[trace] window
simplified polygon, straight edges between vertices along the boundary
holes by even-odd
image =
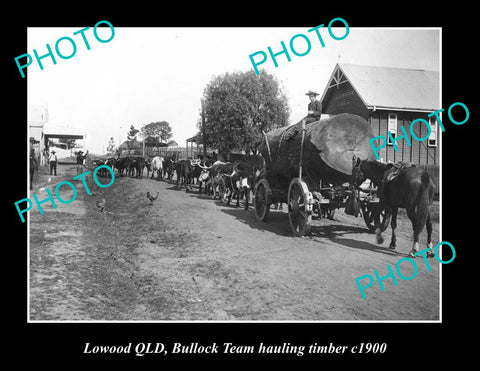
[[[389,145],[392,145],[391,138],[390,140],[390,135],[388,135],[388,131],[389,133],[390,131],[391,137],[396,138],[397,128],[397,116],[398,115],[390,113],[392,114],[388,114],[388,124],[387,141]]]
[[[436,147],[437,145],[437,139],[438,123],[435,117],[429,117],[429,122],[431,130],[430,137],[429,135],[428,142],[428,146],[431,147]]]

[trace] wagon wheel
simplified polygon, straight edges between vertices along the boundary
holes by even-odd
[[[363,217],[368,228],[371,232],[375,232],[375,223],[374,216],[382,206],[378,203],[364,202],[366,203],[361,203],[362,213]],[[380,213],[379,212],[380,224],[381,233],[386,230],[390,221],[391,214],[387,213],[383,207]]]
[[[294,178],[290,184],[288,192],[288,213],[291,230],[295,236],[302,236],[308,234],[311,229],[312,215],[313,197],[305,182],[298,178]]]
[[[254,200],[255,214],[258,221],[266,221],[268,218],[270,209],[271,201],[271,197],[272,193],[269,185],[267,179],[261,179],[257,184],[255,188],[255,196]]]

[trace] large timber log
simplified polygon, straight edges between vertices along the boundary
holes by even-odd
[[[365,159],[371,160],[375,159],[369,140],[373,137],[373,132],[367,121],[357,115],[349,114],[340,114],[326,119],[306,124],[303,151],[303,177],[310,185],[317,185],[321,182],[325,185],[340,185],[349,181],[352,170],[352,155]],[[261,154],[266,160],[266,177],[274,187],[287,187],[291,179],[298,176],[302,135],[301,122],[295,125],[276,129],[265,134],[269,145],[264,141],[260,149]]]

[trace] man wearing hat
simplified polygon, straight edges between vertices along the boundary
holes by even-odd
[[[309,96],[310,102],[308,105],[308,114],[305,119],[305,123],[308,123],[320,120],[321,115],[322,111],[322,106],[320,101],[316,100],[316,96],[319,95],[317,92],[309,90],[305,95]]]
[[[57,158],[56,151],[54,150],[52,150],[50,155],[49,157],[50,171],[50,175],[57,175]],[[54,172],[54,174],[51,173]]]

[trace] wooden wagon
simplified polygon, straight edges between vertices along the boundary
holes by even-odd
[[[260,149],[266,163],[264,173],[256,183],[254,203],[256,218],[260,221],[266,221],[269,215],[271,204],[284,203],[288,205],[288,214],[291,230],[295,236],[303,236],[310,232],[313,218],[322,219],[322,215],[332,218],[336,209],[344,207],[347,200],[356,191],[349,183],[351,176],[354,156],[370,160],[375,158],[369,141],[373,136],[370,126],[363,118],[352,114],[341,114],[327,119],[306,124],[302,121],[293,126],[276,129],[264,134],[265,140]],[[357,196],[367,227],[373,231],[374,227],[374,215],[380,215],[384,218],[385,214],[381,213],[379,200],[374,189],[364,192],[359,192]],[[385,228],[388,223],[384,219],[381,224]]]

